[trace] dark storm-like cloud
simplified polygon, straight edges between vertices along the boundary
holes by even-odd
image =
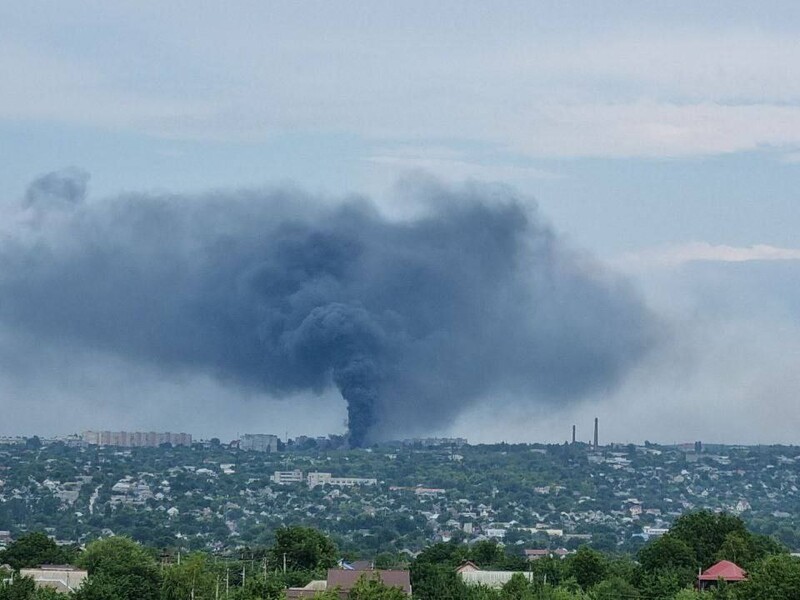
[[[68,342],[170,370],[196,370],[234,385],[254,387],[275,395],[337,387],[348,404],[348,422],[352,444],[432,429],[449,422],[462,410],[497,393],[512,393],[531,402],[565,403],[615,385],[658,338],[658,326],[630,287],[564,246],[556,234],[509,191],[495,187],[446,188],[430,184],[406,187],[405,193],[427,208],[421,216],[401,221],[388,220],[367,200],[352,197],[333,204],[297,191],[219,192],[196,196],[141,194],[85,201],[86,175],[74,170],[45,175],[30,186],[20,218],[20,234],[6,234],[0,246],[0,322],[46,344]]]

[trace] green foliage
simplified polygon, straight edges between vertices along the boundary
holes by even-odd
[[[706,596],[699,591],[692,589],[688,588],[680,590],[673,596],[673,600],[701,600]]]
[[[529,596],[530,598],[531,586],[528,580],[520,573],[515,573],[512,577],[502,588],[500,596],[501,600],[523,600]]]
[[[194,554],[183,560],[180,565],[173,565],[164,571],[162,580],[161,595],[161,600],[183,600],[187,598],[201,599],[206,598],[213,598],[219,580],[212,571],[206,556],[201,554]]]
[[[300,570],[319,571],[334,567],[337,563],[339,555],[337,547],[330,538],[315,529],[297,526],[278,529],[275,535],[276,540],[271,552],[271,559],[273,567],[282,568],[284,555],[288,569]]]
[[[12,581],[0,583],[0,600],[64,600],[69,597],[50,588],[36,588],[33,579],[17,577]]]
[[[14,581],[0,584],[0,600],[32,600],[35,596],[35,588],[33,580],[26,578],[16,578]]]
[[[411,568],[412,586],[414,592],[415,600],[461,600],[466,597],[467,589],[463,582],[457,575],[453,567],[447,564],[437,564],[427,560],[419,561],[421,555],[414,563]]]
[[[324,591],[320,591],[314,594],[313,600],[340,600],[340,596],[336,590],[326,590]]]
[[[158,600],[161,583],[160,573],[156,562],[152,555],[133,540],[123,537],[111,537],[90,543],[79,560],[79,565],[87,569],[89,573],[89,577],[77,596],[78,600]]]
[[[472,545],[451,542],[435,544],[423,550],[411,564],[411,574],[415,600],[701,600],[800,600],[800,561],[792,559],[774,539],[741,530],[738,519],[722,515],[695,513],[677,521],[677,533],[673,531],[641,548],[637,563],[626,557],[605,555],[585,545],[565,561],[546,557],[531,563],[490,541]],[[0,600],[213,600],[225,594],[225,573],[231,576],[227,600],[282,600],[286,586],[301,586],[323,575],[326,568],[335,564],[339,554],[330,538],[318,531],[300,526],[278,529],[273,547],[244,547],[235,558],[218,563],[205,553],[184,554],[180,562],[159,568],[153,552],[128,538],[114,537],[91,542],[77,562],[91,573],[82,589],[68,597],[46,590],[35,590],[32,581],[20,578],[0,585]],[[746,582],[723,585],[702,593],[692,590],[699,564],[698,555],[713,550],[712,561],[723,558],[745,565],[751,578]],[[42,534],[28,534],[10,546],[5,553],[18,563],[63,562],[51,559],[50,552],[63,550]],[[486,569],[517,572],[501,589],[466,585],[456,573],[457,566],[468,559]],[[351,600],[406,600],[399,589],[386,587],[377,576],[367,576],[358,581],[350,596]],[[377,557],[379,565],[395,565],[402,559],[396,554],[386,553]],[[318,600],[338,600],[336,589],[317,593]],[[692,532],[701,539],[688,543],[687,538]],[[289,570],[281,572],[284,552]]]
[[[449,542],[447,543],[439,543],[428,546],[418,555],[414,562],[414,565],[434,565],[450,567],[454,569],[466,560],[469,555],[469,547],[464,544]]]
[[[653,571],[640,573],[636,579],[637,586],[642,596],[646,598],[657,599],[670,599],[681,590],[694,584],[696,580],[697,573],[691,570],[679,569],[660,568]]]
[[[742,600],[800,600],[800,560],[786,555],[775,555],[765,559],[750,573],[748,581],[736,585],[736,596]]]
[[[487,540],[476,542],[472,547],[470,553],[470,559],[483,569],[487,569],[502,562],[505,556],[505,552],[496,542]]]
[[[716,514],[708,511],[700,511],[685,514],[678,518],[670,529],[669,535],[684,542],[693,551],[697,564],[705,570],[717,561],[717,556],[729,534],[735,534],[745,539],[749,534],[743,521],[738,517],[725,513]]]
[[[401,589],[384,585],[376,574],[373,578],[364,575],[358,580],[349,593],[349,600],[407,600],[407,597]]]
[[[606,573],[607,565],[605,558],[601,553],[586,546],[581,546],[576,553],[571,558],[569,562],[569,571],[583,590],[587,590],[599,583],[604,579]]]
[[[727,535],[716,555],[717,560],[729,560],[748,570],[764,558],[771,555],[786,553],[786,549],[774,539],[761,535],[754,535],[749,532],[742,533],[732,532]]]
[[[281,600],[285,597],[283,590],[287,587],[282,578],[274,576],[269,576],[265,577],[261,574],[254,576],[248,576],[244,585],[239,587],[235,587],[229,594],[229,600]],[[216,595],[208,595],[208,600],[214,599]],[[196,600],[206,597],[198,596]],[[219,596],[224,598],[224,592]]]
[[[594,586],[591,593],[593,600],[638,600],[640,597],[638,590],[631,584],[627,581],[619,577],[613,577],[600,582]]]
[[[668,533],[645,546],[638,552],[638,559],[642,569],[648,572],[653,572],[665,569],[696,570],[697,564],[694,551],[686,542],[671,533]]]
[[[71,548],[59,547],[55,542],[42,532],[33,532],[24,535],[9,545],[4,551],[0,552],[0,564],[5,563],[17,570],[22,568],[37,567],[43,564],[67,564],[74,560],[75,556],[74,552]]]

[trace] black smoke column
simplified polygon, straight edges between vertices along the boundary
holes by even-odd
[[[87,174],[74,170],[47,174],[33,183],[0,240],[0,326],[65,353],[79,347],[149,365],[166,374],[188,371],[206,373],[228,384],[276,396],[321,392],[335,385],[348,405],[348,423],[352,445],[432,431],[447,426],[465,409],[497,397],[557,406],[613,387],[658,339],[659,327],[630,287],[584,255],[569,250],[530,205],[504,187],[474,185],[449,188],[425,181],[404,186],[405,200],[422,207],[417,218],[388,220],[368,200],[353,198],[333,202],[290,190],[218,192],[195,196],[135,194],[103,199],[87,199]]]

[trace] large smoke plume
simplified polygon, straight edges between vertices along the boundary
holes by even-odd
[[[424,209],[417,218],[388,220],[368,201],[356,197],[333,203],[292,190],[211,193],[197,196],[141,194],[98,200],[85,199],[87,176],[76,170],[48,174],[31,184],[13,227],[0,238],[0,322],[46,343],[84,346],[169,370],[201,370],[233,385],[256,387],[272,395],[323,390],[334,384],[347,402],[351,444],[433,429],[451,421],[462,409],[496,394],[510,394],[536,402],[561,403],[612,387],[654,342],[657,328],[636,295],[624,283],[568,249],[546,225],[508,190],[492,187],[446,188],[428,183],[403,188]]]

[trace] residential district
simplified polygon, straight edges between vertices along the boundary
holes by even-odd
[[[189,435],[89,432],[60,439],[0,438],[0,545],[27,531],[44,530],[61,544],[81,544],[98,537],[121,533],[148,545],[223,552],[270,542],[276,529],[287,524],[312,526],[327,533],[343,548],[357,553],[392,552],[413,556],[431,542],[492,540],[522,550],[570,552],[585,543],[603,551],[634,551],[651,538],[663,535],[681,513],[701,509],[739,514],[755,532],[772,535],[792,550],[800,550],[798,468],[800,448],[791,446],[631,445],[598,446],[582,443],[555,445],[468,445],[464,439],[429,439],[378,445],[368,449],[348,450],[343,437],[299,438],[284,442],[271,435],[246,435],[231,443],[191,440]],[[146,441],[171,438],[178,443],[162,442],[154,447]]]

